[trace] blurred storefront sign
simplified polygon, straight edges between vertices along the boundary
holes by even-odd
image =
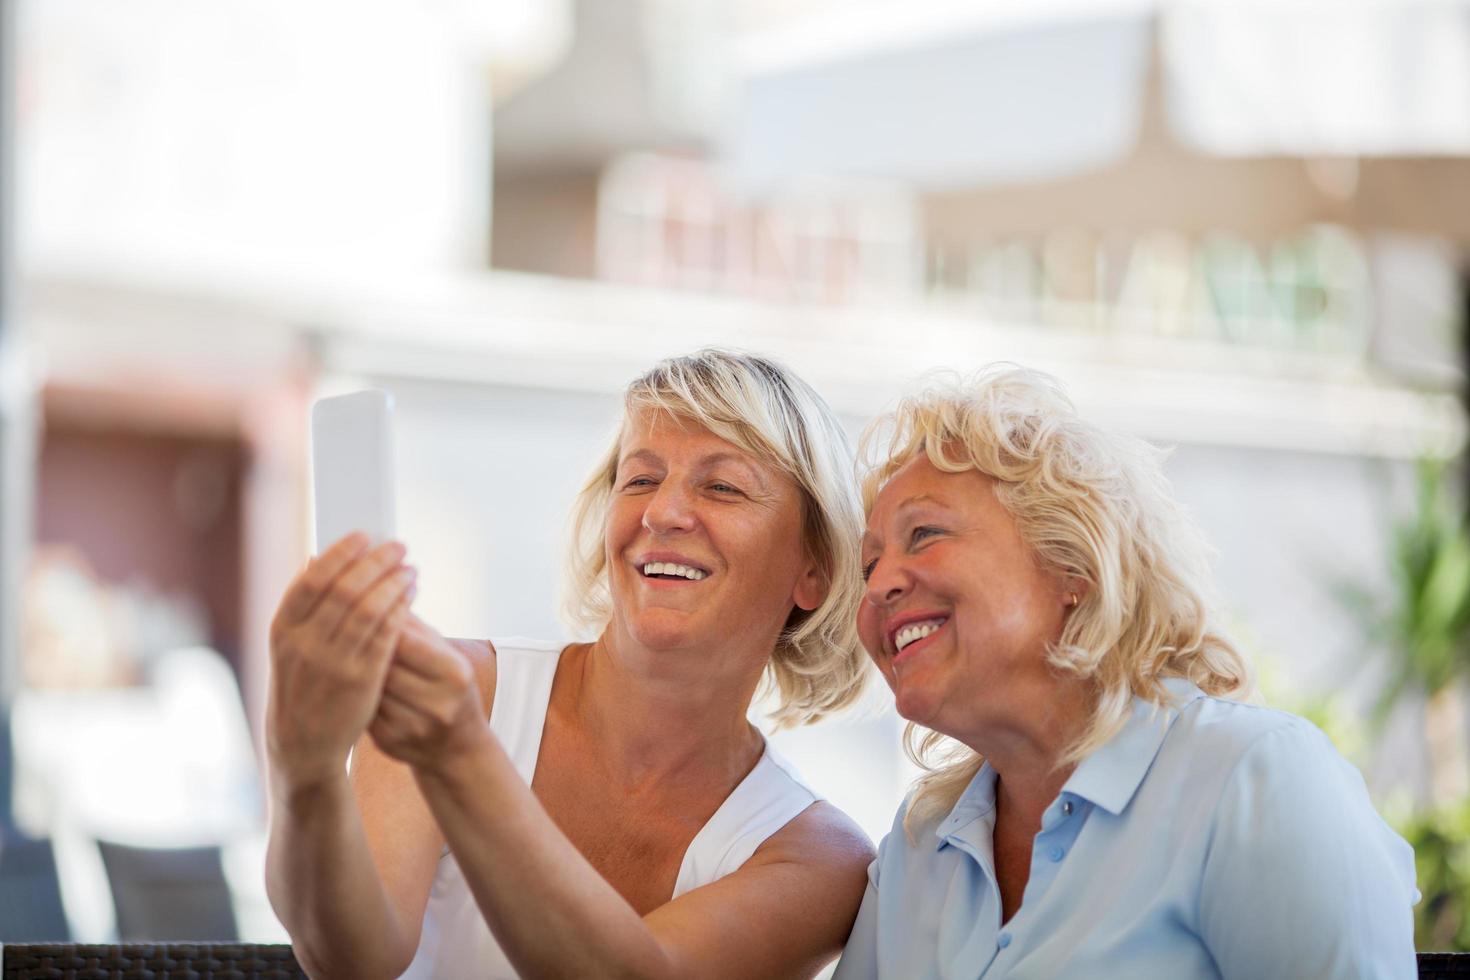
[[[827,178],[789,184],[779,195],[753,200],[732,193],[715,168],[703,161],[662,154],[623,154],[603,170],[597,188],[595,275],[611,281],[682,290],[735,294],[775,301],[828,304],[916,300],[920,291],[923,243],[918,196],[906,186],[890,181]]]

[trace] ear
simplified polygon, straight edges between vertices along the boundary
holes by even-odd
[[[795,606],[805,611],[812,611],[822,604],[828,594],[829,586],[827,578],[813,561],[808,561],[793,590],[792,600]]]

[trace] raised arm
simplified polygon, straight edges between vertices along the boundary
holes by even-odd
[[[413,598],[413,571],[402,564],[405,549],[393,542],[369,551],[366,537],[352,534],[312,561],[287,590],[271,628],[272,673],[267,718],[270,813],[266,887],[274,909],[290,934],[300,961],[314,977],[388,978],[403,972],[413,954],[440,840],[407,771],[370,748],[353,763],[357,797],[345,771],[348,754],[376,711],[386,671]],[[373,858],[387,859],[388,887]],[[396,833],[398,843],[386,851],[381,842]]]
[[[384,750],[411,763],[419,786],[498,942],[519,973],[532,976],[683,977],[811,976],[842,947],[862,897],[872,850],[866,836],[827,803],[815,804],[767,841],[740,870],[641,916],[596,871],[555,825],[488,729],[477,718],[470,665],[431,630],[413,623],[403,636],[372,733]]]

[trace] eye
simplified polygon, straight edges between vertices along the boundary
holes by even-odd
[[[645,476],[638,476],[627,481],[624,485],[624,489],[639,489],[654,486],[655,482],[651,477]]]
[[[861,571],[862,578],[864,582],[869,580],[876,566],[878,559],[874,558],[863,564]]]
[[[938,535],[942,533],[942,529],[932,526],[916,526],[911,533],[911,543],[916,544],[930,537]]]
[[[710,489],[718,493],[725,494],[740,494],[742,491],[738,488],[730,484],[723,482],[710,483]]]

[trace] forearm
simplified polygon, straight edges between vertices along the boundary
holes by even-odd
[[[272,781],[270,833],[267,855],[267,889],[273,908],[291,936],[299,959],[313,977],[395,977],[406,969],[413,953],[411,938],[392,907],[372,859],[361,815],[345,775],[305,790],[295,789],[279,778]]]
[[[664,977],[678,974],[666,951],[635,910],[595,870],[560,831],[515,770],[498,742],[487,732],[484,740],[431,768],[415,768],[415,776],[481,910],[503,950],[521,975]]]

